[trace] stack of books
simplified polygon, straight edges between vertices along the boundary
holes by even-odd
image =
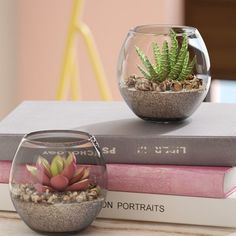
[[[32,131],[50,129],[75,129],[88,132],[94,135],[97,139],[107,164],[108,178],[108,189],[107,198],[99,217],[117,219],[136,220],[216,226],[236,227],[236,190],[236,133],[236,104],[203,103],[197,111],[187,120],[176,123],[164,123],[146,122],[135,117],[123,102],[24,102],[5,118],[0,124],[0,190],[4,200],[0,202],[0,210],[13,210],[8,193],[8,186],[9,172],[14,154],[23,135]]]

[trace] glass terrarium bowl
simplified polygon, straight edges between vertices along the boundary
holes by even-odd
[[[210,63],[207,49],[201,36],[197,29],[192,27],[182,26],[154,25],[145,25],[143,26],[138,26],[130,30],[121,49],[118,64],[118,72],[119,88],[122,96],[132,111],[139,117],[145,120],[164,121],[176,121],[185,119],[191,115],[199,106],[206,96],[209,89],[211,77],[210,76]]]
[[[51,130],[30,133],[23,138],[14,157],[10,177],[10,193],[12,201],[18,213],[26,224],[35,231],[46,232],[72,232],[81,230],[88,226],[93,221],[100,211],[102,207],[106,193],[107,175],[105,164],[97,143],[94,137],[86,133],[78,131],[72,131]]]

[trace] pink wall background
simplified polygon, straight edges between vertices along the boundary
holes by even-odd
[[[18,101],[27,100],[48,100],[55,99],[56,89],[59,79],[66,36],[72,1],[64,0],[42,0],[38,1],[26,0],[18,0],[18,33],[19,37],[18,46],[19,51],[18,56],[18,77],[19,83],[18,92]],[[162,24],[183,24],[183,0],[148,0],[144,1],[130,0],[111,1],[107,0],[85,0],[83,19],[92,31],[98,47],[112,94],[114,100],[120,99],[116,77],[116,67],[119,50],[128,30],[136,25],[153,23]],[[94,78],[85,52],[85,48],[82,40],[78,40],[78,47],[77,51],[80,77],[81,78],[82,96],[82,100],[98,100],[99,98]]]

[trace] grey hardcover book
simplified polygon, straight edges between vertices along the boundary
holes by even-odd
[[[173,123],[157,123],[144,121],[136,117],[123,102],[63,102],[45,101],[35,102],[25,102],[20,105],[4,119],[0,123],[0,160],[12,160],[13,157],[19,143],[24,134],[34,131],[50,129],[75,129],[88,132],[95,135],[99,143],[107,163],[173,164],[178,165],[205,165],[236,166],[236,104],[207,103],[203,103],[197,111],[189,118],[183,122]],[[86,153],[81,153],[81,155],[86,155]]]

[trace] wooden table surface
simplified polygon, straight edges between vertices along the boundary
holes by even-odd
[[[91,226],[77,234],[72,235],[80,235],[84,236],[91,235],[102,236],[107,235],[116,236],[120,235],[125,236],[125,235],[132,236],[153,236],[151,235],[160,236],[184,236],[182,235],[191,236],[236,236],[236,228],[223,228],[213,227],[191,226],[182,225],[174,224],[152,223],[148,222],[126,221],[118,220],[110,220],[98,219],[93,222]],[[16,213],[8,212],[0,212],[0,236],[21,236],[38,235],[24,224]],[[62,234],[65,235],[70,235],[68,234]]]

